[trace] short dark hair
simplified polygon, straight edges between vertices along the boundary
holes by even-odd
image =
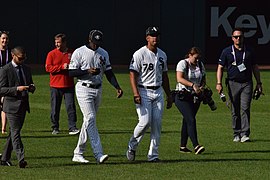
[[[235,31],[239,31],[243,34],[244,33],[243,28],[239,27],[235,27],[232,31],[232,35]]]
[[[17,46],[15,47],[11,50],[12,54],[19,54],[17,53],[25,54],[26,53],[24,48],[21,46]]]
[[[67,40],[66,35],[62,33],[58,33],[60,34],[55,35],[54,39],[55,37],[55,39],[60,38],[62,39],[62,42],[66,42]]]
[[[0,36],[3,34],[9,35],[9,31],[0,31]]]

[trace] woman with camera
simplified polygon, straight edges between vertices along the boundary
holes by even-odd
[[[196,121],[196,114],[200,106],[201,101],[199,97],[201,96],[204,89],[205,83],[205,69],[203,63],[198,59],[201,57],[201,53],[200,49],[196,47],[192,47],[188,52],[184,59],[179,61],[176,68],[176,75],[177,83],[176,87],[175,104],[176,106],[183,116],[183,120],[182,125],[180,147],[180,152],[187,153],[193,152],[186,147],[189,136],[194,148],[195,154],[200,154],[205,151],[205,148],[199,144],[197,136]]]

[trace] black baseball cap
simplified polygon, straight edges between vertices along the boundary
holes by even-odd
[[[150,35],[151,36],[155,37],[159,35],[160,35],[160,33],[159,28],[155,26],[150,26],[152,27],[148,27],[146,30],[146,36]]]
[[[90,41],[97,45],[101,45],[101,44],[103,40],[103,33],[101,31],[97,30],[91,30],[89,34],[89,37]]]

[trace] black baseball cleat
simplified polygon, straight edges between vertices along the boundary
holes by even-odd
[[[12,163],[9,161],[2,161],[1,159],[1,164],[0,162],[1,166],[12,166]]]
[[[203,146],[197,145],[199,146],[196,146],[194,150],[195,152],[195,154],[200,154],[205,151],[205,148]]]
[[[21,168],[25,168],[27,166],[27,162],[23,160],[19,162],[19,167]]]
[[[192,151],[185,147],[180,147],[180,148],[179,152],[184,153],[191,153]]]
[[[150,161],[148,162],[157,163],[162,161],[158,158],[156,158],[152,160],[148,160]]]
[[[127,150],[126,155],[127,159],[130,161],[134,161],[135,160],[136,152],[133,150]]]

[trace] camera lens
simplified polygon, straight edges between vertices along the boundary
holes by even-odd
[[[217,109],[217,106],[216,106],[214,101],[212,99],[208,104],[211,110],[214,111]]]

